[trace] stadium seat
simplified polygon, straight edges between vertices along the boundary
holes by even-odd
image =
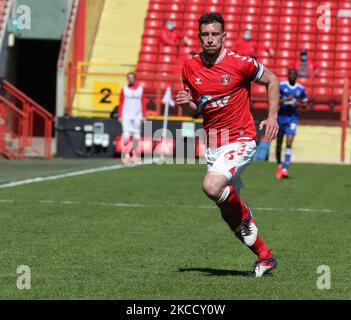
[[[318,34],[317,37],[317,41],[318,43],[331,42],[333,43],[336,42],[336,35],[334,34]]]
[[[177,55],[177,51],[176,47],[168,46],[161,46],[160,45],[159,54],[164,55],[168,55],[166,54],[173,55]]]
[[[166,8],[166,5],[163,3],[150,3],[149,6],[149,12],[153,12],[156,11],[160,12],[164,12]]]
[[[261,15],[264,16],[271,16],[273,15],[278,16],[280,13],[280,8],[278,7],[263,6],[262,8]]]
[[[338,60],[346,60],[351,59],[350,53],[348,52],[336,51],[336,56],[334,57]]]
[[[227,6],[241,6],[243,4],[244,0],[224,0],[224,4]]]
[[[137,73],[141,72],[145,72],[154,73],[156,69],[156,64],[146,63],[141,62],[139,57],[139,62],[137,66]]]
[[[181,12],[165,12],[164,15],[165,19],[169,19],[174,21],[176,25],[177,26],[182,24],[183,18],[183,13]]]
[[[157,58],[156,55],[147,53],[141,53],[139,56],[139,60],[140,62],[149,63],[155,63],[157,62]]]
[[[340,43],[341,42],[351,43],[351,33],[349,34],[338,34],[336,37],[336,42]]]
[[[333,60],[334,58],[334,53],[329,51],[317,51],[316,54],[315,59],[317,62],[321,60]]]
[[[286,16],[299,16],[299,11],[300,11],[298,7],[298,6],[296,7],[290,7],[282,9],[281,13]]]
[[[158,46],[152,45],[142,45],[141,48],[141,52],[144,53],[153,54],[157,54],[158,50]]]
[[[150,37],[143,35],[142,40],[142,45],[148,45],[157,46],[159,43],[159,38],[157,37]]]
[[[257,16],[261,15],[261,7],[257,7],[245,6],[244,8],[243,6],[242,14],[245,15],[252,15]]]
[[[336,61],[335,65],[335,69],[339,69],[347,71],[350,71],[351,69],[351,60],[339,60],[341,61]]]
[[[163,12],[153,11],[148,11],[146,18],[147,19],[163,20],[164,19],[164,15]]]
[[[183,12],[184,8],[184,3],[174,3],[170,2],[172,3],[167,4],[165,10],[165,11],[170,12]]]
[[[332,92],[332,88],[329,86],[321,87],[315,86],[313,90],[313,95],[316,96],[331,96]]]
[[[147,37],[159,37],[161,33],[162,28],[156,29],[146,28],[143,35]]]
[[[224,6],[223,10],[222,11],[224,15],[240,15],[242,11],[242,7],[238,6]]]
[[[159,62],[163,64],[173,64],[177,61],[176,60],[174,55],[166,54],[160,54],[158,59],[158,63]]]
[[[190,3],[185,5],[185,12],[190,12],[194,13],[201,14],[203,10],[203,5],[201,4],[192,4]]]
[[[336,50],[337,52],[342,51],[344,51],[351,52],[351,44],[349,43],[338,43],[336,46]]]
[[[145,22],[145,28],[153,28],[157,29],[158,28],[162,28],[163,26],[163,22],[162,20],[150,19],[146,19]]]

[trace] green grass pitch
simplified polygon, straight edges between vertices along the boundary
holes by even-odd
[[[251,271],[255,256],[235,238],[221,218],[216,208],[201,192],[201,181],[206,169],[204,165],[149,165],[67,178],[61,180],[37,183],[0,190],[0,299],[223,299],[227,300],[246,299],[351,299],[350,253],[351,233],[351,170],[349,166],[305,164],[293,164],[290,171],[292,179],[279,181],[274,180],[275,165],[271,163],[252,163],[243,174],[245,185],[241,196],[252,207],[262,237],[277,257],[278,267],[272,275],[259,279],[243,277],[242,272]],[[52,162],[38,161],[8,162],[0,161],[0,185],[10,181],[83,169],[100,165],[112,164],[116,160],[102,161],[53,160]],[[19,265],[28,265],[31,271],[31,290],[19,290],[16,285],[19,275],[16,271]],[[327,265],[331,271],[331,289],[317,289],[317,267]]]

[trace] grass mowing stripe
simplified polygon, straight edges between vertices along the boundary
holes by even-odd
[[[124,203],[118,203],[96,202],[89,202],[71,201],[65,200],[61,201],[49,200],[28,200],[0,199],[0,203],[13,203],[13,204],[17,202],[22,203],[31,203],[36,202],[40,204],[49,204],[72,205],[88,205],[114,207],[144,208],[168,208],[166,207],[182,208],[210,209],[212,210],[218,207],[209,205],[207,206],[201,205],[187,205],[159,204],[152,204]],[[332,213],[336,210],[326,209],[300,208],[267,208],[262,207],[258,208],[252,208],[256,211],[273,212],[282,212],[286,211],[293,212],[305,212],[328,213]]]
[[[48,181],[63,179],[69,177],[80,176],[93,173],[102,172],[121,169],[134,167],[149,164],[152,162],[144,162],[139,164],[127,165],[117,164],[119,165],[106,166],[102,167],[83,170],[57,175],[45,177],[38,177],[24,180],[20,181],[11,182],[6,184],[0,185],[0,189],[9,188],[29,184]]]

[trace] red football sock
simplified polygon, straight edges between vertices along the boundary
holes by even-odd
[[[271,253],[271,252],[263,241],[259,235],[258,235],[255,243],[253,246],[249,247],[252,252],[257,255],[259,260],[264,259],[270,258],[272,254]]]
[[[241,199],[232,185],[228,185],[225,189],[220,199],[217,201],[220,205],[225,207],[233,211],[233,213],[242,215],[241,216],[241,220],[243,220],[247,218],[249,214],[249,209]]]

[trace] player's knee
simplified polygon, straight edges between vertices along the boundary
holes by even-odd
[[[202,188],[205,194],[211,199],[215,201],[216,201],[220,198],[222,194],[224,189],[222,185],[218,184],[214,179],[205,179],[203,183]]]

